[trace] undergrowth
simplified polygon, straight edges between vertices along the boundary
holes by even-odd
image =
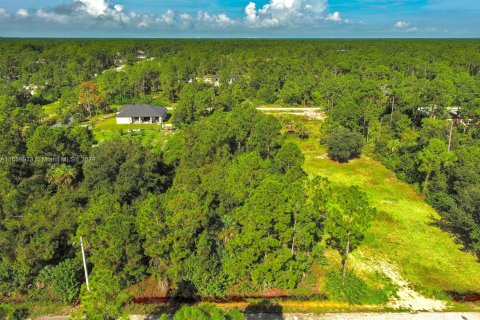
[[[392,288],[387,288],[379,289],[368,286],[363,280],[350,271],[346,273],[345,280],[344,282],[341,272],[329,272],[326,277],[326,286],[327,294],[332,301],[345,302],[352,304],[383,304],[388,302],[389,294],[392,294]]]

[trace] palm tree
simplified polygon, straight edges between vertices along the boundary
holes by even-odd
[[[76,169],[70,166],[63,164],[61,164],[61,165],[53,167],[47,172],[46,177],[47,181],[51,184],[58,186],[64,185],[68,186],[72,184],[77,174]]]

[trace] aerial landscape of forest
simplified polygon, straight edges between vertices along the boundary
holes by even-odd
[[[0,320],[480,320],[480,0],[0,0]]]
[[[475,298],[480,289],[480,40],[124,40],[0,39],[0,318],[17,319],[45,314],[71,314],[72,318],[115,319],[129,313],[157,314],[178,319],[243,319],[242,312],[307,312],[411,310],[415,311],[480,310]],[[119,123],[118,116],[124,105],[161,106],[168,110],[161,124]]]

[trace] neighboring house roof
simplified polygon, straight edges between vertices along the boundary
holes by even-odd
[[[117,113],[117,118],[120,117],[163,117],[167,114],[167,109],[163,107],[157,107],[150,105],[126,105],[120,109]]]

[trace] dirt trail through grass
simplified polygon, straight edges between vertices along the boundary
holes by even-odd
[[[356,266],[366,270],[373,270],[385,275],[390,279],[390,281],[398,287],[396,294],[387,305],[387,307],[398,310],[410,310],[415,312],[422,311],[442,311],[446,309],[447,305],[444,301],[428,298],[413,290],[410,283],[403,277],[398,272],[393,265],[385,261],[371,261],[368,263],[357,262]]]

